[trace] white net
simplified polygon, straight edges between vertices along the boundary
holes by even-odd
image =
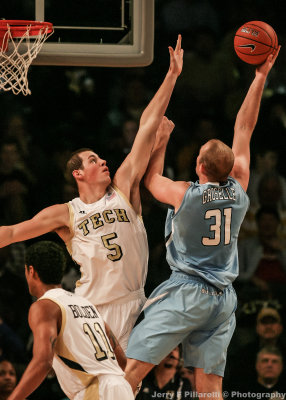
[[[28,70],[32,62],[36,57],[46,39],[53,33],[49,26],[40,27],[36,35],[30,36],[31,34],[32,25],[28,25],[27,27],[23,27],[24,33],[21,37],[12,37],[14,36],[11,31],[11,27],[7,24],[7,30],[3,37],[0,52],[0,90],[11,91],[15,94],[23,93],[25,95],[32,94],[28,86],[28,77],[27,79]]]

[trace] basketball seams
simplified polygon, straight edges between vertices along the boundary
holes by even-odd
[[[268,27],[272,30],[271,34],[265,29],[262,27],[256,24],[250,23],[246,25],[248,26],[252,26],[257,28],[255,29],[259,28],[257,29],[264,31],[270,39],[272,45],[272,35],[274,38],[274,43],[275,45],[277,35],[276,34],[276,33],[273,28],[269,25]]]
[[[268,55],[273,54],[277,51],[278,47],[278,39],[275,30],[271,26],[266,23],[262,21],[250,21],[241,26],[235,33],[234,42],[234,48],[239,58],[240,58],[245,62],[251,64],[259,65],[265,61]]]
[[[276,48],[269,44],[264,43],[254,39],[247,37],[239,35],[234,35],[237,37],[238,37],[248,40],[248,39],[252,41],[253,42],[255,42],[263,45],[274,49],[275,51],[276,49]]]

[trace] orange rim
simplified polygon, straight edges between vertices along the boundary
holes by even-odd
[[[0,37],[4,37],[5,34],[10,28],[11,36],[16,38],[21,37],[29,30],[29,36],[37,36],[42,35],[44,29],[44,33],[51,33],[53,30],[53,24],[48,22],[37,21],[21,20],[0,20]]]

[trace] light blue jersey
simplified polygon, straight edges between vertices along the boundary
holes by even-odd
[[[224,185],[209,183],[204,184],[192,183],[186,192],[181,205],[176,215],[173,209],[169,209],[166,220],[165,231],[167,254],[167,260],[172,270],[201,277],[219,289],[223,289],[235,280],[238,274],[237,240],[241,224],[244,218],[249,205],[248,196],[237,181],[230,176]]]

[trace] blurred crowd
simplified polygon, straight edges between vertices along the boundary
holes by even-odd
[[[1,129],[0,150],[0,225],[10,225],[31,217],[43,208],[52,204],[65,202],[77,196],[76,189],[64,178],[65,163],[70,152],[81,147],[90,147],[106,161],[112,175],[130,150],[137,131],[140,115],[157,88],[168,65],[168,45],[174,45],[179,32],[183,35],[184,67],[171,100],[167,115],[176,125],[166,157],[165,174],[173,179],[196,180],[194,165],[200,146],[211,138],[218,138],[231,145],[235,117],[255,72],[255,67],[244,63],[237,57],[233,49],[233,39],[236,29],[246,21],[262,20],[273,26],[282,45],[286,36],[286,27],[283,20],[284,2],[279,0],[270,10],[267,0],[241,0],[238,8],[236,2],[202,0],[155,0],[156,9],[154,61],[150,66],[142,68],[64,67],[31,66],[28,77],[32,95],[27,97],[0,91]],[[283,335],[286,301],[286,164],[284,159],[286,130],[286,50],[283,46],[266,86],[258,122],[251,146],[251,172],[249,188],[250,206],[240,232],[239,243],[240,275],[234,285],[238,295],[237,328],[229,350],[225,384],[229,388],[253,387],[264,382],[262,365],[266,354],[276,360],[273,385],[266,379],[269,388],[275,386],[283,374],[283,360],[286,356],[285,342]],[[10,370],[10,378],[15,375],[15,367],[19,378],[30,356],[32,347],[27,320],[28,308],[33,300],[28,293],[24,273],[25,249],[32,240],[0,249],[0,361],[0,396],[3,400],[1,381],[3,365]],[[169,276],[169,268],[165,260],[164,227],[166,208],[158,203],[142,188],[143,216],[149,240],[150,258],[146,294]],[[51,375],[30,398],[36,400],[64,399],[55,378]],[[78,267],[70,259],[63,283],[65,288],[72,291],[79,272]],[[58,241],[56,235],[48,234],[50,240]]]

